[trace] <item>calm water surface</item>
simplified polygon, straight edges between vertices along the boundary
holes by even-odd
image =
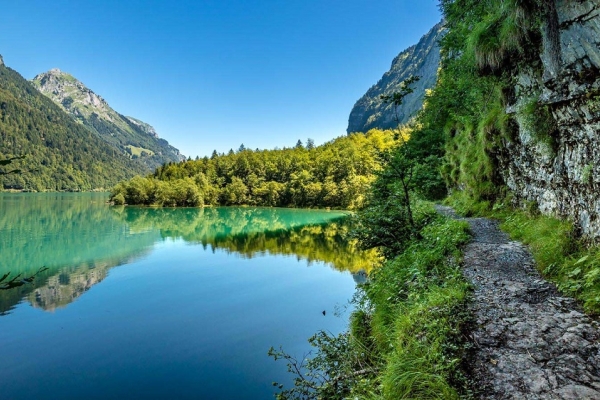
[[[321,328],[336,333],[345,328],[348,315],[344,309],[370,259],[342,239],[344,213],[337,212],[255,208],[180,209],[111,208],[104,204],[106,194],[0,194],[0,275],[35,277],[32,283],[0,291],[0,397],[8,399],[155,398],[248,399],[272,399],[272,381],[291,383],[283,362],[275,362],[267,356],[268,347],[281,345],[289,352],[300,356],[311,349],[305,340]]]

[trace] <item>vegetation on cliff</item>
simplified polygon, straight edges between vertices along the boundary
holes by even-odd
[[[443,61],[437,86],[428,98],[421,122],[425,126],[445,133],[445,156],[442,172],[448,186],[455,191],[449,202],[463,214],[492,216],[504,222],[502,226],[513,238],[529,245],[541,271],[558,285],[562,292],[578,298],[589,312],[600,313],[600,271],[598,249],[580,236],[581,225],[554,217],[541,215],[535,202],[517,201],[506,185],[502,173],[506,159],[510,158],[508,143],[515,142],[520,131],[525,130],[551,160],[556,157],[557,123],[548,105],[541,104],[537,96],[523,98],[521,93],[515,93],[515,79],[522,70],[532,70],[541,75],[544,68],[551,70],[557,66],[560,55],[558,16],[554,1],[501,1],[445,0],[441,5],[447,20],[448,32],[442,43]],[[591,167],[582,171],[583,181],[590,181]],[[519,104],[515,112],[508,114],[506,110],[515,104]],[[540,63],[540,54],[544,54],[547,65]],[[522,210],[514,209],[514,205],[520,205]]]
[[[409,142],[389,153],[388,161],[372,186],[365,209],[359,213],[357,235],[366,247],[379,246],[388,260],[373,273],[354,301],[357,311],[352,315],[350,331],[337,337],[319,333],[310,340],[316,348],[316,356],[305,363],[307,370],[296,373],[295,388],[281,391],[280,398],[453,398],[471,394],[460,364],[467,349],[460,332],[469,320],[465,305],[469,297],[469,289],[455,263],[460,256],[459,246],[467,240],[467,227],[459,222],[445,220],[415,201],[416,197],[435,198],[440,192],[440,172],[447,187],[455,192],[451,201],[462,212],[492,215],[503,220],[503,226],[516,239],[530,245],[538,265],[563,291],[580,299],[588,311],[598,312],[600,301],[600,271],[598,251],[577,240],[571,223],[539,215],[535,204],[527,211],[517,211],[510,207],[511,197],[501,176],[500,153],[506,151],[503,145],[518,133],[517,123],[526,124],[534,139],[553,151],[556,122],[547,107],[534,98],[527,99],[517,113],[507,114],[506,108],[515,102],[514,73],[524,67],[539,68],[539,54],[545,51],[555,60],[557,52],[557,16],[553,1],[477,0],[442,0],[440,4],[445,16],[447,33],[441,41],[442,59],[437,86],[427,94],[424,109],[416,119]],[[273,357],[286,359],[292,372],[302,363],[283,352],[272,350]],[[403,194],[405,181],[409,182],[410,200]],[[423,169],[430,171],[419,176],[415,172]],[[429,185],[436,190],[422,190]]]

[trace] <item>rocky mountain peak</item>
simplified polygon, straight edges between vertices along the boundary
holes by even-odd
[[[3,59],[2,55],[0,55],[0,66],[4,66],[5,65]]]
[[[94,112],[107,118],[110,118],[110,107],[105,101],[82,83],[71,75],[56,68],[47,72],[37,75],[32,82],[41,92],[63,107],[68,112],[73,114],[77,117],[89,117]]]
[[[159,138],[158,134],[152,126],[135,118],[127,117],[114,110],[103,98],[87,87],[80,81],[71,75],[57,68],[40,74],[32,80],[33,85],[42,93],[51,99],[72,117],[95,133],[101,138],[113,146],[124,156],[133,158],[152,169],[166,162],[177,161],[184,159],[179,150],[169,145],[167,141]]]
[[[159,138],[158,134],[155,129],[154,127],[149,124],[135,118],[128,116],[124,117],[131,123],[150,136],[154,137],[155,138]]]

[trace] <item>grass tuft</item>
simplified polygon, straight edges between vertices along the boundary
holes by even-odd
[[[364,309],[354,316],[368,321],[373,349],[384,362],[380,368],[381,372],[377,379],[380,383],[379,398],[426,399],[449,399],[458,398],[460,393],[466,392],[466,381],[459,367],[464,353],[461,332],[467,320],[466,305],[469,295],[469,286],[463,278],[458,262],[461,254],[460,246],[468,240],[468,225],[464,222],[447,219],[438,215],[421,232],[421,238],[413,241],[403,252],[374,272],[370,281],[364,288],[369,310],[368,317]],[[351,323],[351,330],[354,336],[364,337],[366,331],[362,324]]]

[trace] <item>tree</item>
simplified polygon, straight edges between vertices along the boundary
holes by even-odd
[[[221,195],[222,195],[224,204],[231,205],[238,205],[245,204],[247,197],[248,190],[246,186],[240,178],[233,176],[231,183],[226,186]]]
[[[395,119],[398,124],[398,137],[402,142],[400,147],[394,151],[383,154],[386,162],[386,168],[383,174],[392,174],[401,184],[403,199],[403,206],[406,207],[407,215],[411,227],[415,228],[415,225],[411,205],[410,193],[415,165],[414,160],[407,151],[406,142],[399,123],[398,109],[402,104],[405,97],[415,91],[409,86],[421,79],[417,76],[412,76],[401,83],[400,90],[389,95],[382,95],[380,96],[384,103],[391,103],[394,109]]]
[[[415,91],[410,85],[420,80],[420,76],[411,76],[401,83],[399,91],[394,92],[390,95],[380,95],[381,100],[386,104],[392,104],[394,111],[394,117],[396,122],[399,123],[399,119],[398,110],[403,103],[404,98]]]
[[[400,145],[392,149],[381,151],[379,157],[385,168],[377,173],[377,177],[371,188],[371,192],[367,202],[367,207],[356,215],[356,226],[353,234],[364,248],[379,247],[386,257],[392,257],[401,252],[406,244],[419,233],[423,221],[415,221],[411,195],[414,185],[413,179],[418,160],[412,151],[409,138],[399,124],[395,137],[400,140]],[[386,102],[390,102],[396,110],[402,104],[404,97],[414,91],[409,85],[417,81],[419,77],[411,77],[402,84],[399,92],[381,98]]]

